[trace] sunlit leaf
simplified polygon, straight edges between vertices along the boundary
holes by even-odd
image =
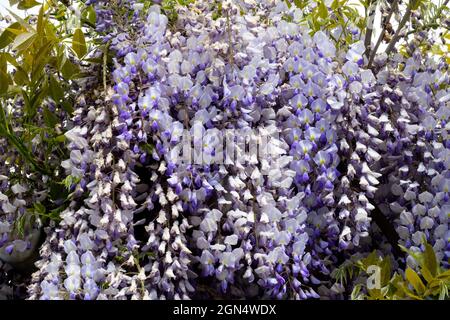
[[[87,53],[87,49],[84,35],[81,29],[79,28],[75,30],[73,37],[72,44],[72,48],[77,55],[80,59]]]
[[[44,23],[44,9],[43,5],[40,9],[38,17],[37,26],[37,32],[39,36],[44,36],[45,32]]]
[[[7,10],[14,18],[20,25],[30,32],[35,32],[35,31],[32,26],[19,16],[12,11],[8,9]]]
[[[30,46],[31,46],[36,37],[36,34],[34,33],[28,32],[24,32],[16,37],[13,44],[13,50],[17,50],[22,51],[20,50],[25,50]]]
[[[424,261],[424,265],[430,272],[432,276],[435,276],[437,272],[437,268],[438,268],[436,256],[433,248],[430,244],[426,243],[425,244]]]
[[[425,290],[426,289],[425,286],[417,273],[412,269],[408,267],[405,272],[406,279],[408,280],[408,281],[414,288],[417,293],[422,294]]]
[[[17,8],[23,10],[29,9],[39,5],[42,4],[34,0],[21,0],[18,5]]]
[[[15,22],[5,29],[0,36],[0,49],[4,48],[13,42],[17,35],[17,34],[22,32],[20,26],[19,22]]]
[[[427,269],[429,268],[423,267],[422,267],[420,271],[421,273],[421,274],[427,282],[427,283],[431,283],[429,282],[433,281],[433,277],[429,270]]]
[[[96,14],[95,10],[93,6],[89,6],[87,9],[87,19],[91,24],[95,24],[96,22]]]
[[[323,19],[326,19],[328,16],[328,10],[324,2],[325,1],[320,1],[318,7],[319,16]]]
[[[385,257],[381,263],[380,265],[381,269],[381,283],[382,287],[386,286],[389,282],[391,278],[391,261],[389,257]]]
[[[4,54],[0,54],[0,94],[2,95],[6,93],[8,89],[9,83],[9,76],[7,72],[7,62],[5,57]]]

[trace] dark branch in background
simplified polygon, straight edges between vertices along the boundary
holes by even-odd
[[[404,258],[405,254],[398,245],[400,238],[394,227],[390,221],[389,221],[376,204],[374,205],[375,209],[371,211],[371,215],[374,221],[388,241],[392,245],[393,254],[397,257]]]
[[[368,5],[367,26],[365,38],[365,42],[364,40],[366,50],[365,55],[369,58],[371,51],[371,42],[373,31],[374,25],[374,20],[376,11],[377,1],[375,0],[369,0]]]
[[[391,6],[390,11],[383,26],[383,28],[375,45],[375,46],[371,52],[368,64],[368,68],[370,68],[376,55],[378,49],[384,37],[385,31],[386,33],[387,26],[395,10],[394,9],[397,5],[398,4],[398,0],[394,0],[394,1]]]
[[[393,50],[395,45],[400,38],[400,34],[403,28],[409,19],[410,19],[412,11],[412,7],[413,1],[411,0],[409,3],[405,13],[395,33],[388,46],[386,50],[386,54],[388,54]]]

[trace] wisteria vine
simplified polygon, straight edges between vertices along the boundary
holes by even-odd
[[[114,57],[107,89],[99,78],[98,84],[84,84],[86,91],[79,94],[66,136],[69,157],[60,164],[72,183],[70,203],[60,214],[61,221],[45,226],[46,239],[39,250],[39,261],[28,288],[28,299],[180,299],[249,298],[272,299],[343,299],[349,292],[334,276],[343,263],[356,257],[365,258],[373,249],[393,258],[395,270],[419,267],[411,253],[425,251],[425,244],[430,243],[442,267],[448,269],[450,253],[449,237],[450,149],[449,132],[450,100],[448,64],[444,60],[424,55],[411,43],[412,57],[377,55],[370,69],[358,28],[349,24],[348,30],[314,31],[302,22],[303,10],[280,1],[222,1],[219,17],[213,1],[195,1],[187,6],[176,6],[170,16],[164,4],[145,5],[139,1],[122,0],[111,6],[109,1],[89,1],[97,15],[96,28]],[[0,175],[0,205],[7,218],[0,220],[0,244],[9,254],[14,250],[24,251],[32,246],[30,238],[11,241],[8,237],[13,212],[24,210],[26,186],[9,184],[7,175]],[[179,157],[189,136],[204,161],[200,163],[180,163]],[[265,157],[256,157],[247,149],[258,143],[264,134],[272,137]],[[333,40],[350,31],[352,42],[347,49],[337,48]],[[223,150],[223,133],[240,133],[231,137],[234,150]],[[216,163],[215,156],[239,155]],[[400,253],[398,244],[410,251]]]

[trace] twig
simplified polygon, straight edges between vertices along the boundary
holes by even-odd
[[[429,23],[431,24],[427,24],[418,29],[412,30],[408,32],[407,32],[405,36],[408,36],[414,33],[420,32],[426,30],[430,28],[437,27],[439,27],[439,24],[435,23]]]
[[[394,1],[391,6],[391,9],[389,13],[383,26],[383,28],[380,34],[375,46],[372,51],[369,59],[368,66],[370,68],[376,55],[378,49],[384,37],[385,32],[388,24],[394,12],[394,8],[397,6],[398,2],[398,0],[394,0]]]
[[[408,20],[409,20],[410,17],[412,12],[411,8],[413,1],[411,0],[409,3],[404,16],[403,17],[394,35],[389,43],[387,48],[386,50],[386,54],[389,54],[394,48],[394,46],[399,39],[400,37],[400,33]]]
[[[228,35],[229,49],[229,54],[230,64],[233,65],[233,61],[234,55],[231,38],[231,30],[230,19],[228,10],[227,9],[226,16],[227,30]]]
[[[107,81],[106,77],[107,69],[107,61],[108,53],[110,42],[108,42],[105,47],[105,49],[103,53],[103,84],[105,92],[107,92]]]
[[[366,50],[365,54],[369,57],[371,50],[371,40],[373,32],[373,26],[376,10],[377,2],[372,0],[369,0],[369,9],[367,19],[367,29],[364,42]]]

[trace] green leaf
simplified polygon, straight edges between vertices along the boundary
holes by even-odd
[[[331,9],[334,10],[335,10],[339,7],[340,1],[338,0],[334,0],[331,5]]]
[[[38,19],[37,24],[37,34],[42,37],[45,35],[44,20],[44,6],[42,6],[39,11]]]
[[[416,295],[404,285],[403,284],[403,288],[402,289],[404,293],[405,294],[411,298],[415,299],[416,300],[423,300],[422,298]]]
[[[73,102],[69,99],[64,99],[61,104],[63,110],[67,112],[68,114],[72,114],[74,110],[73,109]]]
[[[429,270],[427,269],[429,268],[423,267],[422,267],[420,271],[421,274],[427,282],[428,283],[432,282],[433,281],[433,277]]]
[[[78,66],[77,66],[69,60],[64,59],[65,61],[65,62],[61,69],[62,74],[65,79],[73,79],[79,73],[79,69]]]
[[[31,32],[25,32],[17,36],[13,44],[13,50],[18,50],[20,51],[25,50],[31,46],[36,37],[36,34]]]
[[[426,267],[433,277],[437,274],[438,269],[437,260],[434,251],[433,247],[428,243],[425,243],[424,260],[424,267]]]
[[[52,112],[46,107],[44,109],[43,115],[45,124],[49,127],[52,128],[56,127],[55,126],[59,121],[55,114]]]
[[[0,36],[0,49],[4,48],[13,42],[16,37],[18,32],[21,32],[20,24],[17,22],[15,22],[5,29]]]
[[[80,60],[87,52],[87,49],[85,40],[84,35],[81,29],[77,28],[74,33],[73,38],[72,44],[72,48],[77,55]]]
[[[62,143],[66,141],[66,138],[64,134],[62,134],[54,138],[54,141],[60,143]]]
[[[9,82],[9,76],[7,72],[7,63],[6,58],[4,54],[0,54],[0,95],[1,95],[5,94],[8,90]]]
[[[21,67],[17,67],[14,76],[14,81],[17,85],[22,86],[28,83],[29,81],[28,75]]]
[[[23,10],[29,9],[36,6],[42,4],[34,0],[23,0],[21,1],[20,1],[17,8]]]
[[[328,16],[328,10],[324,2],[325,1],[320,1],[318,6],[318,10],[319,16],[320,17],[323,19],[326,19]]]
[[[8,9],[7,10],[14,18],[20,25],[30,32],[35,32],[35,31],[32,26],[19,16],[12,11]]]
[[[53,74],[52,76],[51,74],[49,81],[49,85],[50,95],[54,100],[55,102],[59,102],[64,96],[64,92],[60,84]]]
[[[361,261],[363,265],[364,270],[368,268],[369,266],[374,265],[378,265],[379,260],[377,254],[375,250],[373,252],[369,254],[366,258],[361,260]]]
[[[299,0],[295,0],[293,1],[296,6],[301,9],[304,9],[306,7],[307,3],[307,1]]]
[[[42,74],[44,72],[44,68],[48,63],[49,65],[49,61],[52,57],[52,56],[50,52],[53,48],[53,43],[51,42],[44,42],[36,55],[34,57],[32,74],[32,78],[39,78]]]
[[[410,0],[411,2],[411,10],[417,10],[423,1],[424,0]]]
[[[86,17],[88,21],[92,24],[95,24],[96,22],[96,14],[95,10],[93,6],[89,6],[87,9],[87,12]]]
[[[426,289],[425,286],[417,273],[412,269],[408,267],[405,272],[406,279],[407,279],[409,283],[413,286],[416,292],[420,294],[424,293]]]
[[[382,261],[380,265],[381,269],[381,285],[382,287],[386,286],[389,282],[391,278],[391,261],[389,257],[385,257]]]
[[[33,204],[35,205],[33,206],[36,213],[39,213],[37,214],[41,215],[46,213],[46,208],[40,203],[38,202]]]
[[[351,293],[351,300],[361,300],[365,297],[364,296],[361,292],[362,285],[360,284],[356,284],[353,289]]]
[[[447,279],[447,281],[450,281],[450,270],[448,270],[444,272],[439,274],[438,276],[437,274],[437,278],[440,279]]]

